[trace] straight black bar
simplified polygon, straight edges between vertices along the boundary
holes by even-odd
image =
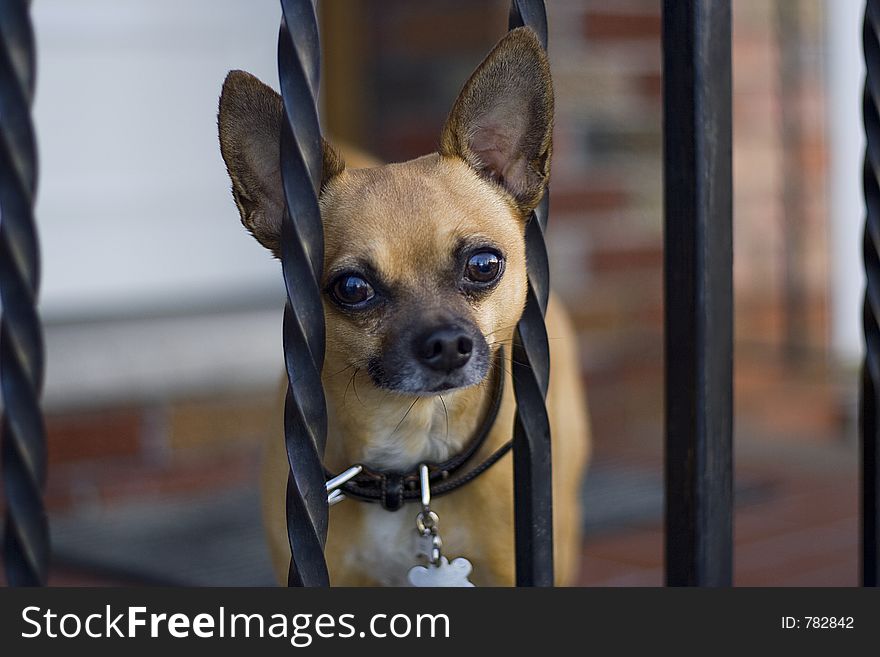
[[[877,455],[880,450],[880,424],[877,419],[880,408],[880,301],[880,111],[880,10],[880,1],[867,0],[863,29],[863,47],[866,66],[866,77],[863,98],[863,116],[866,139],[866,148],[863,172],[863,186],[866,205],[866,213],[863,246],[863,255],[866,274],[866,288],[863,307],[863,325],[866,347],[861,379],[860,418],[862,472],[862,545],[861,564],[863,585],[874,587],[880,585],[880,462]]]
[[[515,334],[511,364],[517,405],[513,442],[515,516],[514,521],[516,573],[517,586],[554,586],[552,499],[551,444],[550,427],[545,402],[549,380],[549,349],[544,317],[549,296],[549,268],[544,233],[548,221],[549,189],[531,216],[526,229],[526,246],[528,269],[528,287],[526,305]],[[546,10],[543,0],[515,0],[510,4],[509,29],[526,26],[532,29],[546,50],[548,37]]]
[[[663,0],[664,175],[666,463],[666,579],[669,586],[729,586],[732,581],[732,322],[733,318],[732,271],[731,78],[731,17],[729,0]]]

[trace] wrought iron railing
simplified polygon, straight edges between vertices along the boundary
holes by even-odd
[[[665,0],[663,7],[663,46],[665,230],[666,476],[666,576],[668,585],[729,586],[732,580],[732,391],[733,345],[731,115],[731,17],[729,0]]]
[[[3,416],[1,433],[3,490],[6,501],[4,548],[6,575],[11,585],[43,585],[46,581],[49,553],[49,534],[42,494],[46,476],[46,443],[40,400],[44,372],[42,334],[36,303],[40,272],[38,239],[33,211],[37,179],[36,145],[31,112],[35,83],[35,47],[28,0],[1,0],[0,5],[0,308],[0,373],[2,377]]]
[[[550,428],[545,403],[549,380],[550,363],[547,333],[544,321],[549,295],[549,267],[544,237],[548,219],[550,193],[548,188],[526,226],[526,249],[528,268],[528,289],[525,309],[515,334],[512,357],[512,371],[517,407],[513,441],[516,577],[517,586],[553,586],[553,543]],[[543,1],[513,0],[510,11],[509,29],[526,26],[534,30],[546,50],[548,40],[546,10]]]
[[[866,139],[863,179],[866,212],[863,247],[863,253],[866,276],[866,287],[863,310],[863,322],[866,350],[862,373],[860,420],[862,455],[862,577],[864,586],[877,586],[880,582],[880,462],[877,457],[880,446],[880,346],[880,312],[880,1],[867,0],[863,29],[863,47],[867,73],[865,83],[863,101],[863,116]]]
[[[323,554],[328,524],[328,509],[322,460],[327,434],[326,405],[321,377],[325,348],[325,326],[319,281],[322,275],[324,242],[318,200],[322,171],[322,142],[317,107],[320,66],[320,49],[317,17],[313,0],[281,0],[283,16],[278,45],[279,78],[285,111],[281,137],[281,171],[287,210],[283,219],[281,254],[282,267],[288,299],[284,314],[284,354],[288,377],[284,417],[284,435],[291,472],[287,488],[288,535],[292,553],[288,582],[296,586],[328,586],[329,578]]]

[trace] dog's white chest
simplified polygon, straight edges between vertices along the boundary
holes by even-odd
[[[419,508],[415,505],[407,505],[398,511],[392,512],[386,510],[377,504],[364,504],[360,535],[352,536],[350,546],[344,553],[346,570],[368,573],[378,586],[474,586],[467,579],[473,567],[467,559],[443,557],[442,567],[425,567],[425,539],[416,532],[415,521]],[[449,534],[455,538],[455,543],[461,545],[466,535],[462,528],[449,528]],[[412,571],[416,571],[414,580]]]
[[[351,548],[346,551],[345,560],[350,561],[349,566],[370,574],[377,583],[384,586],[408,586],[407,573],[418,562],[419,540],[415,527],[416,506],[407,506],[395,512],[387,511],[377,504],[364,504],[363,519],[360,540],[353,540]]]

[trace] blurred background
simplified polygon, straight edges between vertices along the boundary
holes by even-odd
[[[281,429],[267,422],[282,373],[280,329],[283,293],[279,266],[241,228],[217,144],[216,111],[220,85],[228,69],[247,69],[277,89],[276,48],[279,12],[276,0],[150,0],[35,0],[33,7],[39,59],[36,117],[41,163],[37,213],[42,242],[44,275],[41,296],[47,348],[46,402],[50,463],[47,497],[56,552],[50,584],[168,583],[236,585],[273,583],[259,520],[257,478],[260,440]],[[733,10],[736,347],[736,585],[857,585],[858,564],[857,366],[861,351],[861,192],[861,0],[735,0]],[[596,455],[586,482],[582,585],[662,585],[662,443],[663,439],[661,89],[659,0],[552,0],[548,5],[557,108],[549,240],[554,285],[577,319]],[[507,28],[505,0],[335,0],[321,4],[325,54],[322,84],[324,131],[392,162],[434,151],[443,120],[461,85]]]

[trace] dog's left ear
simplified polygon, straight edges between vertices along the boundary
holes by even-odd
[[[553,94],[549,63],[537,36],[530,28],[523,27],[511,31],[500,41],[467,82],[455,102],[442,133],[440,151],[441,155],[460,157],[483,177],[498,183],[511,195],[524,215],[533,210],[542,197],[549,177],[553,120]]]

